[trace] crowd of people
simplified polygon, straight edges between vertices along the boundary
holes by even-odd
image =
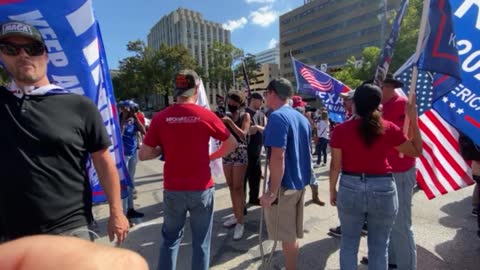
[[[379,87],[368,81],[352,91],[342,94],[347,115],[344,123],[335,124],[330,121],[326,109],[320,108],[312,113],[300,96],[295,96],[291,82],[284,78],[273,78],[262,95],[256,92],[245,98],[243,91],[233,91],[227,95],[227,113],[215,113],[196,104],[201,80],[194,70],[186,69],[179,71],[175,78],[174,104],[156,114],[147,130],[144,116],[132,100],[119,103],[119,118],[124,157],[132,183],[128,188],[128,198],[121,202],[119,176],[109,152],[111,142],[97,108],[88,98],[72,94],[49,82],[46,70],[48,59],[45,43],[37,29],[25,23],[11,21],[0,25],[0,59],[13,80],[7,87],[0,87],[0,125],[9,131],[1,134],[0,147],[6,154],[0,157],[0,179],[5,180],[0,191],[0,241],[14,241],[6,244],[20,249],[25,246],[20,237],[45,234],[77,237],[91,241],[88,225],[93,221],[91,192],[86,171],[87,157],[91,157],[108,200],[109,211],[108,232],[111,241],[124,242],[133,219],[144,216],[134,209],[135,187],[134,180],[137,160],[164,159],[162,240],[159,258],[159,269],[176,269],[177,257],[188,214],[192,235],[192,269],[208,269],[210,264],[210,248],[213,218],[215,186],[210,170],[210,162],[221,158],[230,194],[233,216],[222,225],[234,228],[233,240],[241,240],[244,233],[244,218],[248,206],[258,205],[264,208],[264,217],[269,239],[281,241],[286,270],[296,269],[299,251],[298,239],[303,237],[303,218],[305,191],[307,185],[311,186],[313,203],[325,205],[318,196],[318,183],[313,168],[330,165],[330,204],[337,207],[340,225],[330,231],[341,236],[340,257],[341,270],[357,269],[357,254],[362,233],[368,231],[368,256],[361,260],[372,269],[416,269],[416,249],[412,227],[411,205],[415,179],[415,158],[422,153],[422,143],[418,126],[416,105],[394,91],[403,84],[389,76]],[[469,138],[461,136],[463,157],[473,161],[474,180],[480,181],[480,150]],[[260,195],[262,149],[266,150],[268,169],[267,189]],[[210,137],[221,143],[215,152],[209,153]],[[401,130],[406,118],[411,119],[408,132]],[[269,108],[268,114],[260,110],[264,105]],[[15,254],[11,252],[9,258],[15,263]],[[49,238],[54,242],[61,241],[57,238]],[[74,240],[67,245],[77,245]]]

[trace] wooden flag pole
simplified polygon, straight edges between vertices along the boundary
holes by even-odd
[[[408,102],[417,102],[413,98],[414,93],[415,93],[418,75],[418,70],[417,63],[420,57],[426,34],[426,32],[429,10],[430,4],[430,0],[424,0],[421,20],[415,55],[413,63],[413,68],[411,81],[408,98]],[[410,120],[406,114],[405,118],[403,130],[408,137],[409,128],[410,124]],[[400,157],[404,157],[402,153],[400,153]]]

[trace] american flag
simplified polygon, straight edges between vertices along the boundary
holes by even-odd
[[[458,140],[459,134],[457,130],[443,119],[435,110],[431,108],[433,99],[432,75],[424,71],[419,71],[416,87],[417,102],[419,117],[419,125],[423,141],[423,155],[417,159],[417,181],[429,199],[457,190],[470,185],[474,183],[471,176],[471,166],[462,157],[460,153]],[[407,94],[412,77],[412,62],[410,60],[395,73],[395,77],[400,80],[405,84],[403,91]]]
[[[310,85],[318,90],[323,92],[327,92],[331,90],[333,88],[333,84],[331,79],[329,79],[325,82],[322,82],[316,79],[314,75],[311,71],[306,68],[301,68],[300,73],[303,78],[305,78]]]

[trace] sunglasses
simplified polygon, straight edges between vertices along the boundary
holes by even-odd
[[[23,44],[4,43],[0,43],[0,50],[3,54],[11,56],[17,56],[20,54],[20,50],[22,49],[30,56],[40,56],[44,54],[45,52],[45,46],[42,44],[38,42],[34,42],[34,43]]]

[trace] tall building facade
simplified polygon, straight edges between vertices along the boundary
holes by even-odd
[[[307,64],[318,68],[326,64],[329,70],[343,66],[351,55],[358,59],[365,47],[373,46],[382,47],[383,41],[390,32],[387,21],[388,15],[399,7],[401,0],[314,0],[305,2],[305,4],[298,8],[280,16],[280,73],[293,82],[295,80],[290,55]]]
[[[274,47],[276,48],[269,49],[255,54],[255,59],[257,63],[262,64],[275,64],[279,65],[280,63],[280,50],[278,46]]]
[[[164,43],[170,46],[179,45],[185,46],[190,52],[196,61],[198,65],[202,67],[207,74],[209,69],[208,56],[208,52],[211,45],[215,41],[227,44],[231,43],[231,34],[229,30],[224,29],[220,23],[205,20],[202,15],[198,12],[182,8],[180,8],[162,17],[151,29],[147,38],[149,47],[158,48]],[[215,90],[209,91],[210,87],[207,87],[207,91],[210,96],[210,102],[214,102]]]
[[[249,82],[251,91],[261,91],[265,90],[269,82],[274,78],[276,78],[280,76],[279,64],[274,64],[268,63],[266,64],[262,64],[260,69],[254,72],[255,76],[254,78],[249,78]]]

